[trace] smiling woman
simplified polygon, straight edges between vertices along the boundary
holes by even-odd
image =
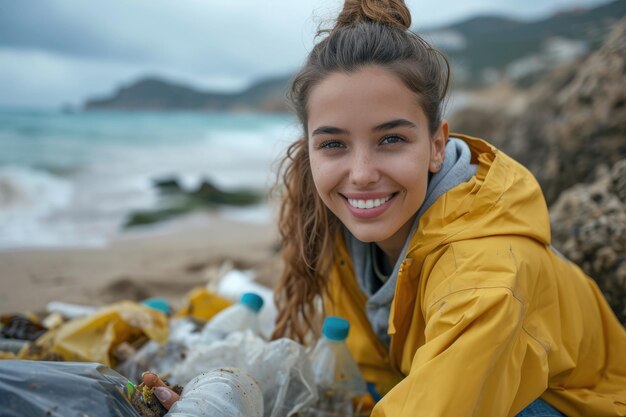
[[[428,129],[428,119],[412,93],[396,76],[373,65],[353,74],[333,73],[312,89],[309,101],[308,131],[312,132],[308,141],[312,176],[318,193],[323,202],[357,239],[366,242],[376,242],[394,264],[400,253],[411,225],[411,220],[424,201],[429,174],[437,173],[441,168],[448,131],[447,123],[443,121],[432,137]]]
[[[302,126],[302,137],[291,145],[283,162],[284,194],[279,218],[285,268],[275,295],[279,313],[274,337],[287,336],[307,343],[317,336],[324,314],[348,318],[352,329],[346,343],[379,400],[371,416],[545,416],[626,416],[626,334],[592,280],[552,248],[547,207],[537,182],[525,168],[483,140],[451,133],[441,114],[450,76],[446,58],[409,30],[412,19],[403,0],[347,0],[334,28],[325,32],[292,82],[290,97]]]

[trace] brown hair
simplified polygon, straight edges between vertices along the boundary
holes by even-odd
[[[442,54],[409,29],[411,22],[410,13],[402,0],[346,0],[333,28],[317,32],[323,39],[314,46],[305,64],[293,79],[289,98],[303,128],[303,136],[290,146],[281,164],[283,195],[279,218],[279,226],[285,268],[275,294],[278,316],[273,337],[291,337],[303,343],[310,332],[318,336],[321,314],[318,304],[327,287],[328,275],[332,266],[339,221],[322,202],[315,189],[309,163],[307,132],[308,114],[307,103],[311,90],[330,74],[336,72],[352,73],[367,66],[379,66],[396,74],[415,95],[428,119],[430,133],[434,134],[441,123],[443,102],[447,93],[450,73],[448,62]]]

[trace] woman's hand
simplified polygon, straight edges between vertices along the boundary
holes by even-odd
[[[153,388],[153,392],[161,404],[168,410],[170,409],[175,402],[179,400],[180,396],[166,385],[157,375],[151,372],[147,371],[142,374],[142,384],[150,388]]]

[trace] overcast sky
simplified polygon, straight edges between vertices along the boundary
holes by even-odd
[[[226,90],[240,89],[253,80],[262,77],[292,73],[300,64],[313,44],[313,37],[318,24],[334,17],[344,2],[338,0],[0,0],[0,106],[39,107],[53,107],[65,104],[80,105],[88,97],[109,95],[121,84],[126,84],[144,75],[155,75],[206,88]],[[560,9],[601,4],[608,0],[407,0],[416,29],[437,26],[480,14],[497,14],[535,20]]]

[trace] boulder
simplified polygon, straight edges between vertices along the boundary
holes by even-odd
[[[579,184],[563,192],[550,210],[553,244],[562,254],[577,264],[589,275],[595,279],[607,300],[622,323],[626,325],[626,158],[614,165],[610,170],[605,167],[598,168],[597,178],[592,184]]]

